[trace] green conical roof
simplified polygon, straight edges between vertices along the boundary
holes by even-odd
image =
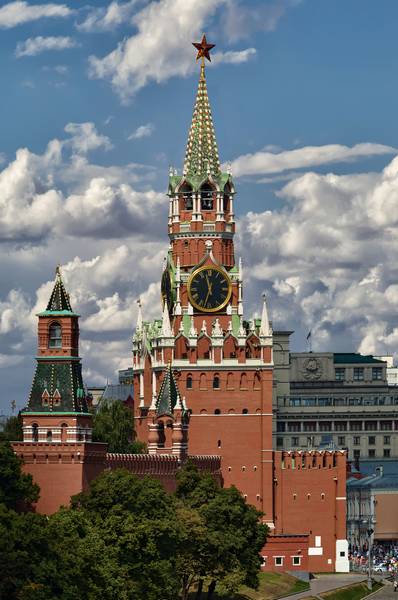
[[[67,311],[72,312],[72,310],[69,299],[69,295],[66,291],[63,283],[59,267],[57,267],[56,272],[56,277],[54,287],[48,303],[46,311],[50,312],[54,312]]]
[[[201,176],[205,177],[208,174],[217,177],[220,175],[220,164],[216,139],[207,89],[204,64],[202,63],[200,71],[200,75],[197,95],[193,113],[191,127],[189,132],[184,165],[184,176],[189,178]]]
[[[156,402],[156,411],[157,415],[172,415],[175,407],[180,397],[180,395],[172,371],[171,364],[169,364],[166,370]]]

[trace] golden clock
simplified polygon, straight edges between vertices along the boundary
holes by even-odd
[[[223,269],[218,267],[209,265],[200,267],[193,272],[188,281],[187,287],[189,300],[193,307],[203,312],[217,312],[225,308],[230,299],[232,291],[232,287],[230,279]]]

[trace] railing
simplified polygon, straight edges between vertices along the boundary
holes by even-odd
[[[363,396],[331,396],[325,397],[285,396],[277,396],[277,406],[281,408],[286,407],[292,408],[313,407],[331,407],[354,406],[398,406],[398,396]]]

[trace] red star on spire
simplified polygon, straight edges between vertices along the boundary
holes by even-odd
[[[211,49],[215,47],[215,45],[213,44],[208,44],[206,38],[205,34],[204,33],[202,39],[200,43],[192,43],[192,44],[198,51],[198,53],[196,59],[197,60],[200,58],[204,59],[205,58],[210,61],[211,61],[210,52]]]

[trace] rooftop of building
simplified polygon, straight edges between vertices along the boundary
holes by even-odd
[[[384,364],[384,361],[376,358],[372,355],[364,355],[357,353],[334,353],[333,355],[335,364],[363,364],[376,363],[381,365]]]

